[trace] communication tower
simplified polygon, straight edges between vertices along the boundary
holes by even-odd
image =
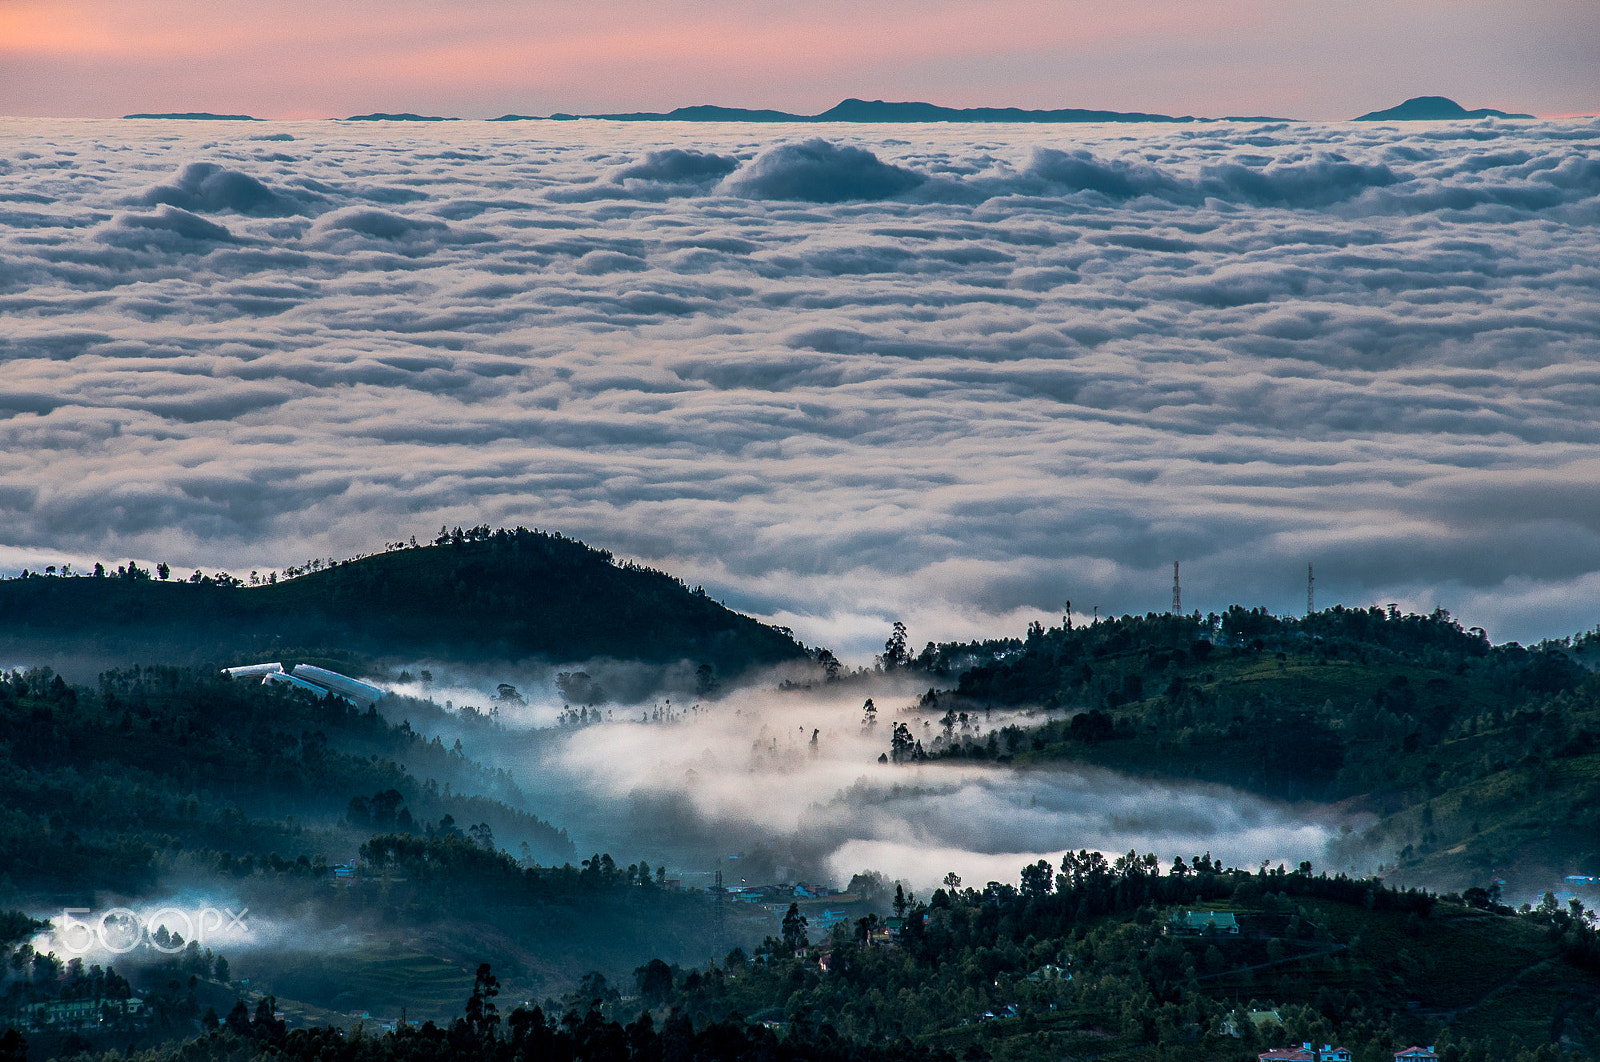
[[[727,892],[723,884],[723,875],[721,869],[715,872],[715,884],[712,890],[713,896],[713,931],[716,953],[712,958],[719,959],[728,952],[725,937],[724,903]]]
[[[1179,578],[1179,561],[1174,561],[1173,569],[1174,573],[1173,591],[1171,611],[1174,615],[1182,615],[1181,592]]]
[[[1315,610],[1314,601],[1314,576],[1313,565],[1308,562],[1307,573],[1307,601],[1306,612],[1307,616],[1313,615]]]

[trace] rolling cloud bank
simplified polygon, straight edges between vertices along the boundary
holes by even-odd
[[[900,617],[917,640],[1006,633],[1061,611],[1141,612],[1167,605],[1172,560],[1183,561],[1186,606],[1299,608],[1307,562],[1317,565],[1318,601],[1448,608],[1498,639],[1556,636],[1593,625],[1600,599],[1600,123],[1042,127],[501,126],[5,121],[0,137],[0,566],[137,559],[242,573],[357,552],[447,523],[547,526],[671,571],[739,607],[862,660]]]

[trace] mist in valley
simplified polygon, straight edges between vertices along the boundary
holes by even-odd
[[[879,762],[890,752],[892,730],[899,723],[929,752],[963,740],[983,743],[1009,726],[1034,724],[1048,717],[1041,711],[918,711],[928,675],[859,674],[840,682],[796,682],[792,674],[765,677],[706,697],[660,695],[643,702],[575,706],[549,697],[543,685],[517,687],[525,703],[504,704],[490,728],[455,728],[469,757],[510,773],[535,813],[567,829],[578,849],[666,863],[686,885],[706,885],[719,868],[730,882],[808,881],[842,887],[858,872],[875,870],[924,894],[953,872],[969,885],[1016,881],[1021,866],[1085,848],[1109,854],[1153,852],[1164,861],[1207,853],[1229,865],[1324,863],[1331,843],[1363,822],[1327,808],[1277,803],[1218,785],[1158,783],[1092,767],[1025,767],[964,761]],[[464,674],[451,689],[466,702],[474,696],[472,681]],[[609,688],[615,681],[603,666],[591,665],[594,684]],[[495,685],[480,679],[475,699],[493,705]],[[1347,851],[1338,870],[1361,869]]]
[[[953,873],[966,886],[1017,882],[1022,867],[1079,850],[1152,853],[1164,864],[1205,854],[1225,865],[1327,863],[1331,844],[1348,850],[1364,821],[1323,807],[1283,804],[1217,785],[1159,783],[1088,766],[891,758],[894,731],[933,755],[953,744],[990,745],[1003,758],[1018,731],[1064,711],[954,709],[947,694],[930,701],[928,673],[789,665],[737,680],[684,661],[662,666],[599,658],[575,662],[471,665],[445,660],[387,661],[364,674],[386,691],[372,714],[360,704],[325,739],[342,753],[393,763],[410,784],[386,801],[382,792],[296,794],[261,785],[231,798],[245,817],[271,821],[282,864],[231,862],[211,854],[182,854],[166,862],[157,882],[139,892],[75,895],[76,915],[55,904],[29,904],[29,914],[54,924],[33,941],[37,951],[115,967],[127,977],[161,980],[171,964],[199,970],[198,956],[154,937],[158,925],[230,961],[230,972],[332,1013],[390,1013],[410,999],[415,1015],[427,1013],[415,994],[397,993],[379,975],[390,968],[438,978],[436,1012],[450,1013],[465,970],[478,958],[494,962],[511,989],[532,997],[563,992],[591,967],[626,985],[634,967],[655,955],[693,967],[774,933],[780,910],[735,903],[722,936],[714,937],[702,891],[721,873],[729,886],[803,882],[845,890],[854,881],[898,883],[925,899]],[[602,854],[631,881],[635,866],[667,890],[643,909],[623,891],[590,901],[548,894],[542,909],[433,908],[422,892],[408,893],[407,870],[369,865],[361,848],[371,835],[458,836],[501,851],[523,867],[576,867]],[[145,939],[129,949],[98,939],[131,919],[145,926]],[[629,925],[597,942],[591,927],[601,908],[621,915]],[[850,916],[887,907],[893,887],[856,898]],[[1358,858],[1344,853],[1333,870],[1362,870]],[[353,880],[328,872],[338,862],[356,868]],[[290,865],[301,852],[317,856],[318,864]]]

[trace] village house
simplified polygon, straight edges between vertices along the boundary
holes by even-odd
[[[81,1029],[96,1025],[109,1018],[139,1016],[143,1009],[143,1001],[138,998],[124,998],[53,1001],[22,1005],[20,1012],[24,1027],[32,1031],[66,1028]]]
[[[1030,982],[1037,983],[1055,982],[1072,979],[1072,974],[1067,972],[1060,966],[1053,964],[1047,964],[1028,974],[1025,979]]]
[[[1172,913],[1165,928],[1166,934],[1180,936],[1199,936],[1209,933],[1237,936],[1240,932],[1240,927],[1234,914],[1230,912],[1199,912],[1186,911]]]
[[[1432,1044],[1426,1047],[1414,1046],[1395,1052],[1394,1057],[1395,1062],[1439,1062],[1439,1057]]]
[[[1258,1054],[1258,1062],[1352,1062],[1352,1052],[1346,1048],[1325,1044],[1319,1049],[1313,1049],[1310,1042],[1304,1042],[1298,1047],[1277,1048]]]
[[[808,920],[808,927],[824,935],[831,933],[833,928],[849,922],[848,912],[825,908],[820,912],[806,912]]]

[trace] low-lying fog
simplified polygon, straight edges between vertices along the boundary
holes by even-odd
[[[780,691],[773,683],[734,690],[716,700],[665,699],[643,704],[601,706],[584,722],[555,723],[564,708],[530,696],[528,705],[502,706],[500,731],[463,731],[462,740],[470,756],[509,770],[530,796],[531,810],[569,830],[582,855],[605,850],[624,863],[642,856],[697,885],[720,867],[734,881],[823,880],[842,887],[854,873],[871,868],[924,892],[953,870],[968,885],[1016,880],[1021,865],[1087,847],[1108,853],[1153,852],[1165,862],[1206,852],[1229,865],[1324,863],[1328,845],[1347,820],[1321,808],[1281,805],[1220,786],[1163,784],[1081,766],[1023,767],[968,762],[880,763],[895,723],[903,721],[928,749],[944,734],[938,714],[911,710],[927,676],[919,681],[821,684],[804,691]],[[1039,721],[1037,714],[997,711],[972,715],[967,731],[978,738],[1007,724]],[[865,722],[864,702],[870,695],[877,708],[875,722]]]
[[[51,922],[50,928],[33,936],[30,943],[40,953],[54,953],[63,961],[74,959],[103,964],[132,961],[134,965],[166,956],[182,956],[190,944],[232,957],[261,950],[305,949],[314,932],[322,947],[347,946],[356,939],[340,929],[317,925],[314,930],[308,918],[268,917],[237,896],[219,891],[215,884],[176,888],[157,899],[130,900],[103,893],[92,908],[32,909],[30,916]]]

